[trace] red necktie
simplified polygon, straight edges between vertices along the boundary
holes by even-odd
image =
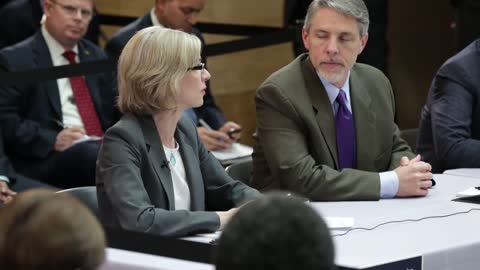
[[[87,134],[90,135],[103,136],[103,132],[98,115],[94,106],[94,104],[87,85],[84,76],[79,76],[75,77],[69,77],[73,93],[74,98]],[[62,54],[69,62],[71,65],[76,63],[75,59],[76,53],[72,51],[66,51]]]

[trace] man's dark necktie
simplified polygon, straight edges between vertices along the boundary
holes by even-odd
[[[89,90],[84,77],[82,76],[78,76],[69,78],[73,93],[74,98],[87,134],[87,135],[103,136],[103,132],[98,115],[96,110]],[[76,53],[72,51],[66,51],[62,54],[69,62],[71,65],[76,63],[75,59]]]
[[[356,161],[355,146],[355,133],[354,122],[352,114],[349,110],[346,104],[346,96],[344,91],[340,89],[339,93],[335,101],[339,104],[338,109],[336,116],[336,132],[337,150],[339,165],[339,169],[350,168],[355,168]]]

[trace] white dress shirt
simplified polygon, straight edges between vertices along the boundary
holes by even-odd
[[[191,203],[190,192],[188,184],[186,180],[186,176],[184,164],[181,156],[179,152],[179,145],[180,144],[176,143],[176,148],[170,148],[164,145],[163,146],[166,158],[167,158],[172,178],[173,188],[174,194],[175,210],[191,210]]]
[[[84,127],[80,114],[74,100],[73,93],[69,78],[57,78],[57,83],[59,91],[60,100],[63,122],[63,127]],[[41,30],[43,36],[45,40],[50,53],[53,66],[69,65],[70,64],[67,59],[62,54],[66,51],[61,44],[53,38],[47,30],[43,24]],[[76,62],[79,63],[78,51],[78,47],[76,44],[72,51],[76,53]]]

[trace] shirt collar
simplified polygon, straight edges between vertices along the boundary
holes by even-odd
[[[341,89],[345,92],[346,96],[347,102],[349,105],[351,103],[350,94],[349,80],[350,78],[350,70],[347,77],[347,78],[342,88],[337,88],[337,87],[325,79],[317,72],[317,74],[321,81],[326,91],[329,98],[331,104],[333,105],[339,93],[339,90]]]
[[[43,24],[41,28],[41,31],[51,55],[53,62],[54,66],[58,63],[58,59],[64,59],[63,54],[65,50],[61,44],[49,33],[44,24]],[[78,61],[78,45],[75,45],[72,50],[72,51],[76,53],[77,59]]]
[[[155,13],[155,8],[152,8],[150,12],[150,15],[153,26],[157,26],[164,27],[159,21]]]

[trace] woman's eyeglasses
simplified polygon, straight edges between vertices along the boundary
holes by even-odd
[[[205,68],[205,63],[199,63],[198,65],[188,68],[188,70],[200,70],[202,75],[203,75]]]

